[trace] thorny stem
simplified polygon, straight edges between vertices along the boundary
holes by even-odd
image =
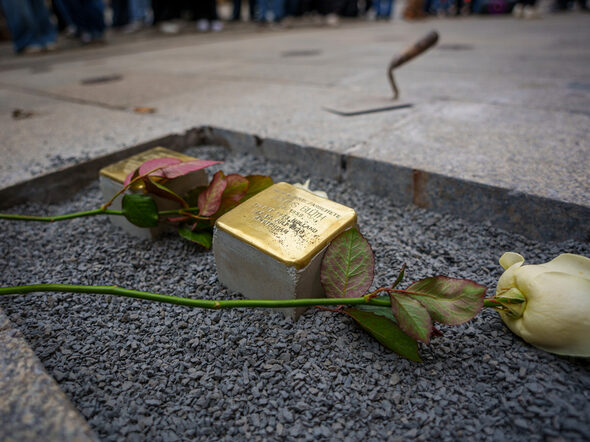
[[[286,300],[214,300],[194,299],[122,288],[115,286],[94,286],[59,284],[35,284],[29,285],[6,287],[0,287],[0,295],[23,294],[35,292],[58,292],[104,294],[131,298],[135,298],[164,303],[182,305],[190,307],[212,309],[241,308],[277,308],[311,306],[358,305],[390,306],[389,300],[366,299],[365,297],[351,298],[309,298]]]

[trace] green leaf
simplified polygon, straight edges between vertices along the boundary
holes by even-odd
[[[161,197],[178,202],[182,207],[187,208],[189,207],[188,203],[184,199],[161,183],[157,182],[158,178],[154,178],[146,177],[142,180],[145,183],[146,189],[148,192]]]
[[[390,320],[397,325],[398,324],[397,319],[394,315],[390,307],[370,305],[358,305],[353,308],[373,313],[379,316],[381,316]],[[389,296],[379,296],[372,299],[389,301]]]
[[[396,287],[400,284],[404,277],[406,268],[406,264],[404,263],[401,268],[397,278],[396,279],[391,288],[395,288]]]
[[[253,196],[269,187],[274,184],[273,180],[270,176],[258,175],[250,175],[245,177],[248,180],[249,184],[247,192],[243,199],[245,201]]]
[[[427,310],[433,320],[448,325],[457,325],[469,321],[479,313],[483,307],[483,301],[487,288],[472,281],[464,279],[459,279],[442,276],[436,276],[417,281],[405,290],[413,298],[418,300]]]
[[[350,316],[366,331],[387,348],[393,351],[403,357],[413,361],[420,362],[422,361],[418,352],[418,348],[417,341],[413,339],[401,330],[395,322],[385,317],[370,311],[366,311],[366,305],[358,308],[348,308],[342,312]],[[378,308],[391,309],[384,307],[376,307]]]
[[[158,209],[156,203],[149,195],[139,194],[124,194],[122,202],[122,212],[128,221],[139,227],[155,227],[158,223]]]
[[[205,248],[210,249],[212,245],[212,238],[213,236],[210,230],[202,231],[192,231],[188,226],[184,225],[178,229],[179,235],[188,240],[199,244]]]
[[[426,344],[429,344],[430,336],[432,332],[433,326],[431,318],[427,310],[420,302],[401,293],[391,293],[390,297],[391,301],[391,308],[393,313],[397,319],[399,325],[402,330],[411,337]]]
[[[327,297],[338,298],[363,296],[371,285],[374,275],[374,256],[369,244],[356,228],[351,228],[335,238],[328,247],[322,261],[320,277]]]
[[[200,193],[198,199],[198,205],[201,216],[211,216],[219,209],[221,202],[223,193],[227,185],[227,181],[222,171],[218,171],[214,176],[213,179],[205,191]]]

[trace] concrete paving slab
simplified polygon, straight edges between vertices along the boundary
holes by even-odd
[[[163,118],[157,115],[138,115],[128,112],[106,109],[92,105],[79,104],[29,93],[15,92],[0,89],[0,126],[11,129],[2,131],[2,156],[3,160],[0,164],[0,186],[4,188],[26,181],[34,177],[116,151],[126,146],[130,146],[157,137],[161,130],[159,124]],[[35,112],[30,118],[14,121],[11,111],[18,108]],[[167,122],[169,128],[175,127],[173,123]]]
[[[334,29],[313,29],[273,33],[252,33],[238,37],[193,36],[154,45],[136,41],[127,48],[101,48],[95,57],[86,51],[79,57],[60,55],[29,63],[0,60],[0,86],[6,111],[15,103],[24,103],[34,108],[39,104],[39,118],[17,121],[6,116],[0,121],[6,162],[2,175],[3,187],[64,166],[54,159],[56,153],[69,152],[72,158],[83,161],[167,135],[201,127],[220,127],[265,138],[348,154],[430,172],[588,207],[590,190],[586,172],[589,161],[590,89],[588,84],[590,21],[585,15],[551,16],[539,21],[520,21],[509,18],[442,20],[408,23],[399,22]],[[405,102],[415,103],[413,108],[346,118],[323,112],[322,107],[347,97],[390,96],[384,70],[391,56],[435,26],[441,34],[441,45],[395,72]],[[79,84],[83,78],[120,73],[121,81],[87,86]],[[157,107],[156,115],[135,115],[127,111],[134,106]],[[40,164],[27,174],[20,173],[24,165],[36,161]],[[40,105],[38,96],[49,100]]]

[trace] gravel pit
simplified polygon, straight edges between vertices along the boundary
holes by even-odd
[[[590,440],[590,360],[554,356],[530,346],[507,330],[495,311],[485,310],[473,321],[457,327],[440,327],[444,335],[421,347],[422,365],[407,361],[388,351],[342,315],[311,309],[295,323],[273,310],[246,310],[208,311],[107,296],[46,293],[0,297],[0,306],[23,334],[46,368],[102,440],[361,440],[407,439],[430,440]],[[213,255],[171,233],[154,242],[130,237],[100,216],[50,224],[0,221],[0,270],[2,286],[43,282],[112,285],[193,298],[238,299],[240,295],[226,290],[217,280]],[[333,200],[357,209],[361,230],[376,252],[375,288],[392,283],[404,262],[408,267],[403,287],[418,279],[439,274],[468,278],[488,286],[490,296],[502,271],[497,260],[505,250],[519,252],[531,263],[542,263],[565,251],[590,256],[590,244],[578,242],[541,243],[497,229],[489,224],[470,224],[459,218],[395,204],[394,194],[390,202],[327,179],[313,179],[311,187],[326,190]],[[247,155],[233,156],[219,146],[194,147],[187,153],[204,158],[225,160],[221,167],[226,173],[269,174],[277,181],[302,182],[308,178],[306,171]],[[96,208],[102,203],[96,182],[68,201],[48,206],[30,203],[5,212],[33,214],[56,214]]]

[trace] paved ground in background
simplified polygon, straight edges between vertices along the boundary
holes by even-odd
[[[531,21],[521,21],[508,17],[433,20],[416,23],[346,23],[338,29],[314,28],[262,32],[245,29],[214,35],[186,34],[170,38],[134,37],[131,41],[98,48],[86,48],[32,58],[3,56],[0,60],[0,126],[1,140],[0,189],[41,174],[168,134],[206,124],[389,162],[590,207],[590,136],[590,16],[574,13]],[[341,117],[322,110],[326,106],[341,106],[344,100],[386,99],[390,93],[384,71],[391,56],[434,27],[442,35],[438,47],[403,67],[396,73],[403,103],[412,102],[413,108],[353,117]],[[116,74],[122,77],[117,81],[85,85],[81,81]],[[31,118],[16,120],[11,116],[14,108],[34,112]],[[156,114],[137,114],[132,109],[138,106],[156,107]]]

